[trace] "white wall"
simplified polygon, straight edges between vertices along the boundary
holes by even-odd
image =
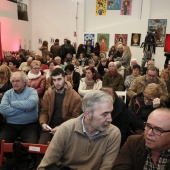
[[[120,33],[124,33],[128,34],[128,45],[130,45],[131,33],[141,33],[141,42],[143,42],[146,35],[148,22],[148,18],[157,19],[167,19],[167,21],[170,21],[169,9],[170,4],[170,0],[132,0],[133,5],[132,8],[132,16],[121,16],[119,11],[107,11],[107,16],[96,16],[95,12],[96,6],[96,0],[35,0],[33,1],[29,0],[25,0],[24,3],[28,3],[29,17],[29,22],[17,20],[17,8],[15,4],[6,0],[0,0],[0,19],[2,30],[2,44],[3,50],[16,50],[19,45],[20,40],[23,49],[25,45],[27,49],[31,45],[31,49],[39,53],[38,47],[42,44],[38,44],[38,39],[40,38],[49,42],[49,46],[51,47],[50,38],[60,38],[60,44],[63,44],[63,38],[69,38],[72,42],[76,42],[79,44],[84,42],[84,33],[92,33],[96,34],[96,41],[97,39],[97,33],[110,33],[110,46],[114,44],[114,38],[115,34]],[[161,69],[163,68],[163,64],[165,59],[164,54],[164,47],[157,47],[156,51],[155,60],[156,65]],[[143,49],[136,47],[131,47],[132,55],[139,60],[139,64],[143,55]],[[170,33],[170,26],[168,22],[166,32],[166,33]],[[76,18],[77,5],[78,7],[78,12],[77,27],[76,24]],[[74,37],[74,31],[77,31],[77,37]],[[28,43],[31,41],[31,44]],[[142,1],[143,3],[141,7]]]
[[[29,5],[28,0],[23,1],[21,2],[27,4],[28,12],[28,17],[29,21],[26,21],[18,20],[17,7],[17,3],[15,3],[5,0],[0,0],[0,14],[1,32],[1,39],[2,47],[3,51],[18,51],[21,44],[21,47],[27,49],[31,48],[31,43],[30,45],[32,35],[31,24],[31,18]]]

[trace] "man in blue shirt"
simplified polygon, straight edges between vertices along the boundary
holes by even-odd
[[[4,95],[1,102],[0,107],[0,113],[6,118],[6,122],[2,128],[0,132],[0,141],[4,140],[7,142],[14,142],[17,137],[21,137],[22,142],[33,143],[37,143],[38,141],[38,96],[36,90],[30,87],[27,87],[27,81],[28,81],[27,77],[24,72],[14,72],[11,76],[10,80],[13,88],[7,91]]]

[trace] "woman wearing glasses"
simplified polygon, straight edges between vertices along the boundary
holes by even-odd
[[[133,97],[132,100],[131,104],[129,108],[129,114],[130,112],[129,119],[129,127],[130,133],[134,134],[138,134],[143,133],[144,129],[144,122],[146,122],[149,115],[153,110],[164,105],[164,104],[160,102],[160,96],[162,95],[162,91],[159,85],[154,83],[151,83],[145,88],[144,92],[140,94]]]
[[[30,66],[31,68],[31,69],[28,74],[28,80],[29,78],[28,85],[28,86],[33,88],[36,89],[36,90],[38,94],[40,100],[43,96],[45,91],[46,82],[46,78],[45,76],[41,74],[41,62],[37,60],[33,60]]]

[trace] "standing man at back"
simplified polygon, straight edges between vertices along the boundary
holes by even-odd
[[[46,166],[47,166],[53,163],[58,165],[61,164],[66,166],[72,169],[81,170],[109,170],[111,169],[119,151],[121,137],[119,129],[115,126],[111,124],[112,120],[111,113],[113,109],[113,98],[108,94],[99,90],[92,90],[84,96],[83,100],[82,109],[84,113],[78,117],[70,120],[64,123],[59,127],[54,136],[51,142],[43,159],[38,168],[38,170],[44,170]]]
[[[64,71],[60,68],[56,68],[52,73],[53,82],[54,86],[53,86],[46,91],[41,102],[41,109],[39,118],[39,122],[42,128],[42,130],[40,136],[39,143],[45,144],[52,139],[53,135],[52,135],[62,123],[72,118],[78,117],[81,113],[81,109],[82,103],[81,99],[79,95],[76,91],[72,89],[72,86],[68,84],[69,83],[65,81],[65,75]]]
[[[55,43],[51,46],[50,51],[53,55],[53,59],[57,56],[61,55],[60,54],[60,50],[59,39],[55,39]]]

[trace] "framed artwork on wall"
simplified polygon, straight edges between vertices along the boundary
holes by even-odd
[[[100,50],[101,52],[105,51],[105,52],[109,50],[109,34],[97,34],[97,42],[98,42],[100,46]]]
[[[117,49],[117,45],[120,43],[124,44],[122,45],[127,45],[127,42],[128,34],[115,34],[115,38],[114,43],[115,41],[115,46]]]
[[[140,42],[141,34],[137,33],[132,33],[131,40],[131,46],[139,46],[140,44]]]
[[[166,33],[167,19],[149,19],[148,22],[148,32],[152,32],[153,33],[155,37],[156,45],[158,47],[164,47]]]
[[[120,14],[123,15],[131,15],[132,7],[132,0],[122,0]]]
[[[84,45],[85,45],[88,43],[86,42],[90,40],[91,41],[91,45],[94,46],[95,34],[84,34]]]
[[[120,10],[121,6],[121,0],[107,0],[107,10]]]
[[[102,16],[106,15],[106,0],[96,0],[96,15]]]

